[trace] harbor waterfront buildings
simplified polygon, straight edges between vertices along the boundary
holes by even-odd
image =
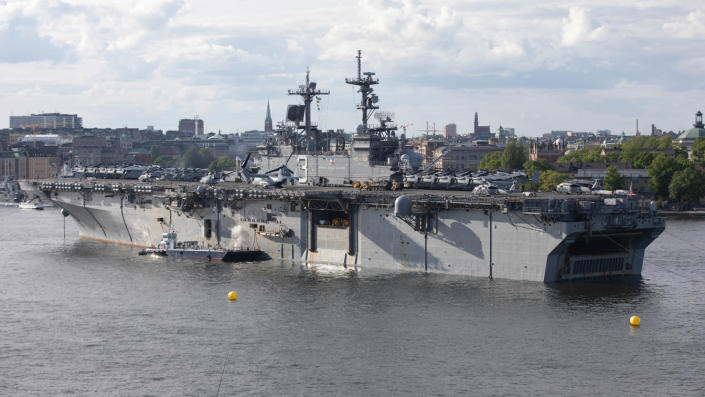
[[[178,159],[190,146],[207,149],[213,158],[226,157],[243,159],[249,152],[258,156],[258,148],[275,137],[270,105],[267,100],[265,110],[264,129],[225,134],[204,132],[204,121],[199,118],[186,118],[179,121],[179,129],[166,131],[144,128],[83,128],[82,118],[75,114],[43,113],[26,116],[10,116],[11,129],[0,130],[0,177],[37,178],[59,174],[62,168],[76,166],[102,166],[134,164],[150,164],[159,156]],[[405,147],[415,152],[408,157],[415,163],[420,159],[422,167],[441,157],[432,167],[437,171],[478,169],[483,158],[490,153],[502,151],[508,139],[515,137],[515,129],[499,127],[496,133],[491,133],[489,125],[480,125],[477,113],[475,113],[474,125],[468,133],[462,133],[454,122],[444,125],[443,133],[406,139]],[[613,134],[608,129],[594,132],[562,130],[554,130],[542,137],[523,140],[530,160],[544,159],[551,163],[573,150],[600,146],[603,155],[613,153],[618,156],[621,152],[619,144],[630,138],[624,134]],[[648,170],[633,169],[629,163],[618,167],[618,171],[625,179],[627,186],[632,185],[639,193],[650,194]],[[693,128],[679,134],[658,130],[658,136],[677,136],[676,142],[690,147],[697,137],[705,136],[701,112],[697,111]],[[555,165],[558,170],[582,179],[603,179],[607,164],[601,169],[588,169],[589,165],[569,164],[566,170],[564,165]],[[345,137],[347,151],[352,148],[351,134],[338,131],[333,133]],[[656,149],[670,157],[675,156],[672,149]],[[343,142],[333,142],[331,148],[338,148]]]
[[[435,148],[433,152],[434,158],[438,158],[446,151],[446,155],[440,158],[434,167],[440,170],[455,170],[460,171],[468,169],[476,170],[480,168],[480,163],[484,157],[493,152],[498,152],[503,150],[503,148],[485,143],[481,141],[476,141],[471,144],[466,144],[442,146]]]
[[[204,133],[204,127],[203,120],[196,118],[191,119],[180,119],[178,126],[178,131],[189,134],[192,136],[202,136]]]

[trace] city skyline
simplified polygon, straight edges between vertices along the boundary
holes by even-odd
[[[226,3],[171,0],[162,1],[106,2],[99,5],[84,1],[0,1],[0,42],[5,50],[0,56],[0,105],[7,116],[56,111],[82,115],[86,127],[144,127],[151,124],[162,130],[176,129],[178,120],[199,115],[208,131],[232,132],[263,128],[267,99],[275,122],[283,119],[287,103],[295,103],[285,92],[303,82],[307,66],[320,87],[332,91],[311,114],[321,128],[353,130],[360,120],[355,107],[358,96],[343,80],[354,75],[356,49],[363,50],[363,70],[376,72],[381,84],[376,87],[382,110],[395,112],[398,125],[413,123],[408,132],[418,135],[429,121],[441,132],[445,124],[455,123],[460,134],[472,131],[474,112],[495,131],[500,125],[514,127],[518,135],[535,136],[554,130],[609,130],[634,134],[636,118],[640,120],[641,133],[649,133],[651,123],[664,130],[688,129],[695,111],[703,108],[703,77],[701,48],[705,37],[705,7],[696,7],[685,1],[655,2],[572,1],[508,2],[498,5],[489,1],[361,1],[351,4],[342,1],[286,3],[272,0],[265,6],[251,2]]]

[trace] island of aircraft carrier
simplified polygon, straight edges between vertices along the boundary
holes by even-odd
[[[664,229],[665,221],[650,208],[640,206],[638,199],[594,194],[524,193],[516,192],[518,174],[507,174],[511,187],[466,175],[453,177],[453,186],[441,190],[432,184],[423,190],[420,177],[425,170],[413,166],[403,133],[398,137],[390,113],[376,112],[379,100],[371,87],[379,82],[371,72],[361,72],[361,53],[357,56],[357,76],[345,81],[359,88],[362,123],[349,146],[342,136],[319,131],[310,121],[311,100],[329,92],[318,89],[307,73],[305,84],[288,93],[301,96],[305,104],[290,106],[288,117],[294,124],[278,128],[277,139],[260,148],[258,156],[241,164],[234,182],[205,177],[199,182],[151,180],[107,180],[82,177],[21,182],[23,190],[51,201],[76,220],[81,238],[142,247],[158,247],[166,236],[199,249],[261,250],[274,260],[309,266],[329,264],[360,271],[369,268],[434,272],[483,277],[551,282],[586,278],[640,276],[646,248]],[[378,126],[368,123],[377,113]]]

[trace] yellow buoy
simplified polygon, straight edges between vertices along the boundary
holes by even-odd
[[[635,315],[633,316],[631,316],[629,321],[631,326],[639,326],[640,324],[640,317]]]
[[[237,293],[234,291],[230,291],[228,294],[228,299],[231,301],[235,301],[237,298]]]

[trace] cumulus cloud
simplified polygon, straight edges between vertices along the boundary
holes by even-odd
[[[319,59],[338,59],[350,56],[356,49],[365,48],[369,54],[387,61],[396,61],[402,59],[416,58],[420,59],[445,53],[451,56],[464,32],[463,20],[453,9],[444,6],[437,9],[409,0],[394,1],[372,0],[360,0],[357,15],[351,15],[350,20],[334,24],[317,43],[321,49]]]
[[[299,52],[303,51],[303,49],[299,41],[294,38],[289,38],[285,41],[287,41],[287,49],[288,51]]]
[[[524,49],[518,42],[511,40],[500,40],[499,42],[493,43],[490,49],[490,54],[494,57],[501,59],[507,59],[519,57],[525,55]]]
[[[155,125],[173,129],[178,118],[199,113],[210,127],[227,131],[260,127],[267,96],[272,99],[274,113],[292,99],[284,94],[299,83],[308,65],[318,82],[333,92],[324,101],[329,128],[350,127],[358,123],[353,101],[342,79],[353,72],[356,50],[363,49],[365,69],[376,71],[383,84],[378,87],[385,106],[397,110],[397,116],[420,125],[427,120],[463,122],[468,109],[479,110],[490,119],[504,117],[501,95],[530,98],[529,102],[512,98],[512,106],[525,107],[536,117],[507,122],[521,129],[520,121],[536,132],[557,115],[556,108],[579,119],[581,112],[571,113],[567,107],[581,107],[594,118],[603,110],[599,102],[577,101],[588,90],[592,99],[604,94],[630,100],[621,82],[631,82],[636,91],[651,95],[657,86],[669,94],[703,88],[700,55],[692,43],[705,37],[705,11],[684,0],[665,2],[654,0],[629,1],[595,0],[568,9],[557,7],[554,0],[500,4],[492,0],[449,0],[439,4],[430,0],[300,0],[296,2],[273,0],[265,8],[260,3],[190,0],[0,0],[0,107],[16,112],[55,110],[82,113],[88,125]],[[433,93],[434,106],[415,102],[411,99],[419,92]],[[615,110],[639,113],[616,103]],[[494,92],[492,100],[483,100],[483,93]],[[553,95],[562,99],[557,101],[546,99]]]
[[[705,36],[705,11],[699,9],[688,13],[685,17],[680,17],[672,18],[670,21],[663,24],[663,30],[678,38],[693,39],[698,39],[702,40]]]
[[[570,7],[568,18],[563,20],[561,45],[567,47],[574,46],[582,42],[589,41],[594,41],[603,39],[606,35],[607,29],[606,25],[595,27],[589,16],[589,12],[585,9],[577,7]]]

